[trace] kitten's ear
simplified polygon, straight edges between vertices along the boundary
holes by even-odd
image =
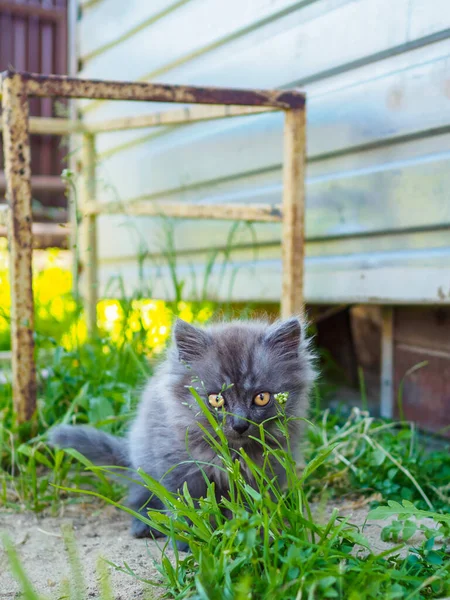
[[[299,319],[295,317],[293,317],[283,321],[275,323],[269,327],[265,335],[264,341],[271,349],[277,352],[281,356],[288,358],[293,358],[298,356],[299,352],[299,347],[302,337],[302,325]]]
[[[180,361],[189,362],[203,357],[207,350],[210,344],[210,337],[206,332],[178,318],[175,324],[173,336],[175,344],[177,348]]]

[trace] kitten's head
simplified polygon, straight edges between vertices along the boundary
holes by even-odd
[[[174,351],[172,355],[172,364],[177,372],[175,387],[177,400],[193,405],[193,398],[186,386],[192,385],[204,399],[206,404],[224,423],[224,430],[230,442],[242,445],[249,436],[257,433],[257,427],[249,422],[258,424],[277,415],[277,394],[288,393],[288,398],[284,408],[288,416],[305,416],[307,408],[307,398],[314,376],[311,364],[312,360],[301,322],[296,317],[272,324],[256,321],[239,321],[211,326],[201,330],[179,319],[174,326]]]

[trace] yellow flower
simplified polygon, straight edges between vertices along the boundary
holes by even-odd
[[[197,315],[197,319],[199,323],[204,323],[208,321],[212,316],[213,314],[213,310],[212,306],[206,306],[201,309],[200,310]]]
[[[61,340],[61,344],[65,349],[70,350],[74,349],[78,346],[86,342],[87,338],[87,327],[84,319],[80,319],[72,324],[67,332],[63,334]]]
[[[33,284],[36,301],[45,305],[56,297],[70,294],[72,287],[72,273],[68,270],[64,270],[59,267],[50,267],[39,272],[34,279],[34,283]]]
[[[192,322],[193,318],[193,314],[192,312],[191,305],[185,302],[179,302],[177,307],[178,309],[178,313],[180,318],[188,322]]]
[[[97,321],[100,328],[110,332],[116,330],[118,325],[122,326],[124,317],[123,310],[118,300],[113,300],[109,299],[107,300],[101,300],[97,306]]]
[[[33,286],[35,298],[37,321],[44,331],[51,330],[60,341],[61,345],[67,349],[73,349],[87,340],[87,327],[84,317],[76,317],[77,304],[72,296],[72,274],[70,270],[59,265],[60,250],[47,250],[44,269],[33,272]],[[102,299],[97,306],[97,324],[113,343],[119,345],[126,341],[133,342],[137,350],[146,354],[157,353],[163,349],[170,334],[173,316],[165,301],[149,299],[133,300],[128,307],[116,299]],[[8,270],[7,241],[0,238],[0,332],[9,331],[10,293]],[[204,323],[212,316],[212,305],[203,305],[198,312],[194,313],[193,304],[185,301],[178,303],[177,310],[179,317],[188,322],[193,322],[195,313],[197,322]],[[109,354],[110,348],[106,345],[102,351]]]

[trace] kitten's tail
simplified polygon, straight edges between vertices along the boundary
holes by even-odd
[[[109,434],[89,426],[81,426],[59,425],[52,429],[49,434],[49,440],[51,445],[58,446],[62,448],[71,448],[76,450],[82,454],[94,464],[104,466],[114,466],[129,467],[131,466],[128,454],[126,440]]]

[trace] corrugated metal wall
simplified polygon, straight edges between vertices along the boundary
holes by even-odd
[[[67,73],[67,0],[3,0],[0,4],[0,72],[9,68],[47,74],[53,73],[62,74]],[[33,135],[31,139],[32,170],[34,178],[33,197],[46,207],[65,205],[64,186],[59,176],[64,165],[62,160],[68,150],[61,147],[61,139],[54,136]],[[35,99],[30,99],[30,114],[34,116],[55,117],[55,106],[52,99]],[[0,135],[0,195],[3,196],[5,185],[4,181],[2,144]],[[44,216],[41,210],[40,217]]]
[[[93,0],[84,3],[79,25],[81,76],[219,86],[300,87],[308,93],[308,138],[306,299],[312,303],[355,302],[450,303],[450,9],[448,0],[214,0],[143,1]],[[167,199],[218,202],[279,202],[281,193],[282,115],[270,114],[225,121],[99,136],[99,198],[125,200],[143,196],[160,201]],[[278,300],[280,291],[280,231],[277,226],[257,225],[252,231],[242,228],[235,239],[239,246],[232,254],[233,266],[223,277],[219,268],[206,286],[212,294],[227,296],[232,282],[234,299]],[[137,284],[138,271],[136,253],[141,248],[158,254],[164,244],[160,223],[152,219],[102,216],[100,227],[101,276],[103,288],[113,274],[122,273],[130,290]],[[206,252],[226,245],[230,225],[216,222],[181,222],[175,235],[180,273],[190,287],[194,272],[201,281]],[[94,101],[81,103],[85,120],[92,121],[159,110],[162,106]],[[155,276],[159,269],[146,261],[145,277],[153,282],[155,295],[166,295],[166,284]],[[255,264],[252,234],[257,236],[259,248]]]

